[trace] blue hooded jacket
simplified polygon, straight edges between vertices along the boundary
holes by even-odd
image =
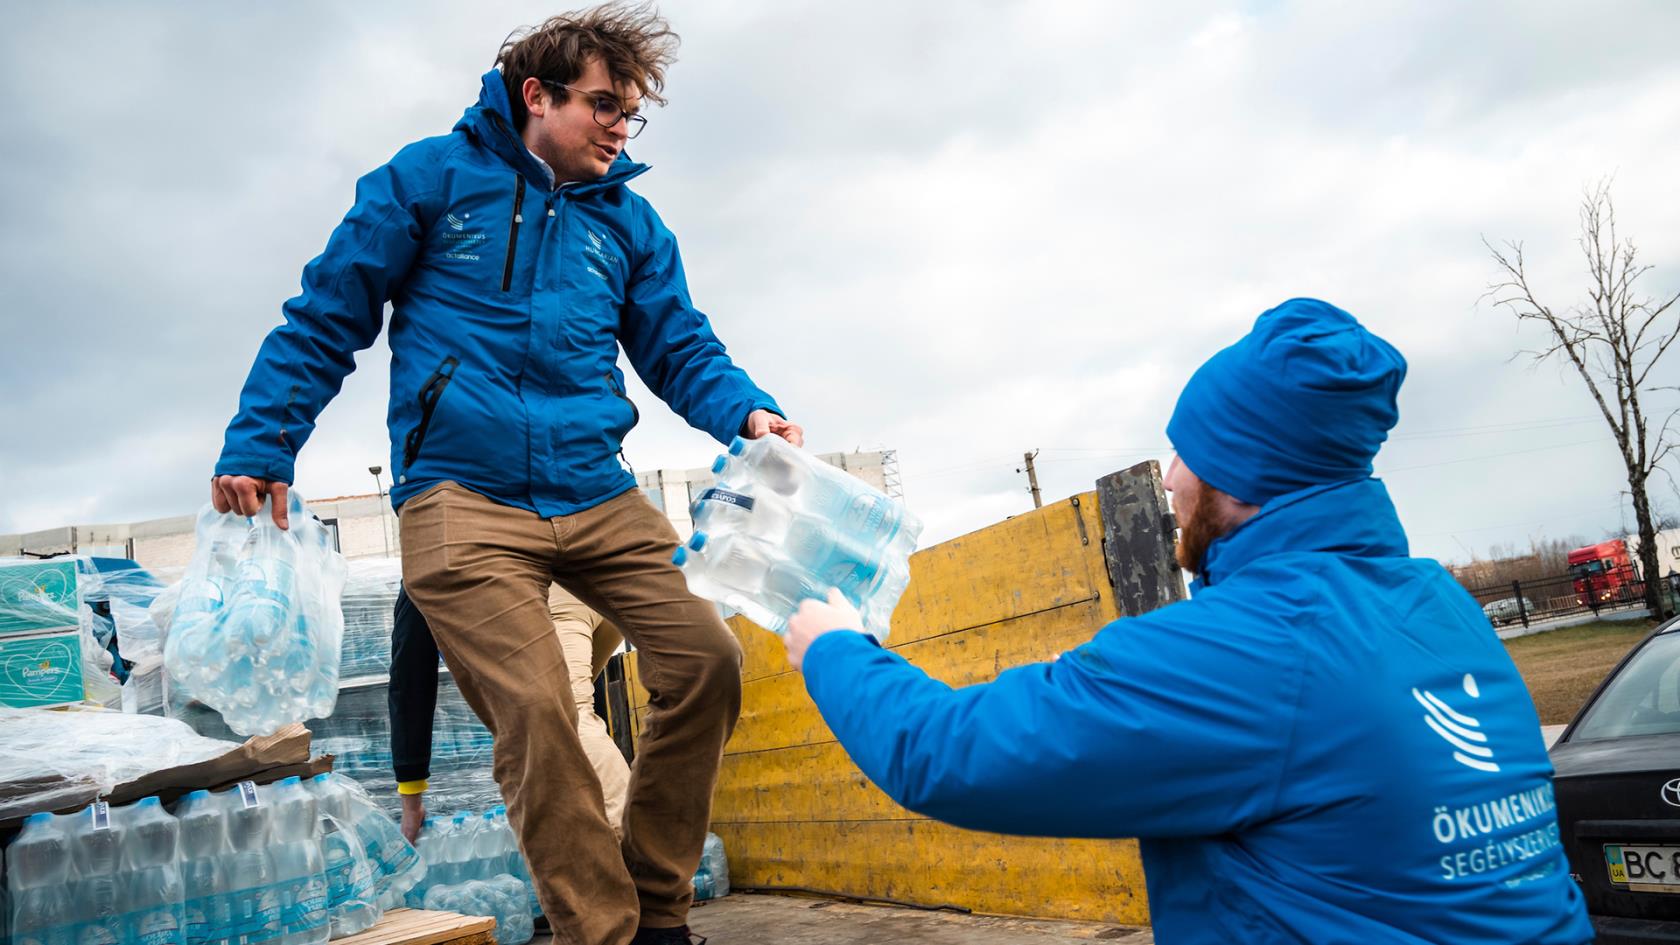
[[[620,345],[646,385],[693,426],[727,443],[754,409],[781,410],[727,355],[705,317],[690,300],[675,238],[646,201],[625,185],[648,168],[621,154],[604,178],[549,189],[548,174],[515,133],[502,76],[494,69],[484,76],[482,93],[448,135],[419,141],[358,181],[355,205],[303,273],[303,292],[283,306],[285,322],[267,336],[251,369],[214,472],[292,483],[295,457],[314,428],[316,418],[354,367],[353,353],[371,345],[381,330],[384,304],[392,303],[389,423],[394,506],[442,480],[452,480],[505,504],[556,517],[586,509],[635,487],[634,478],[619,461],[623,438],[639,419],[616,363]]]
[[[1025,835],[1140,839],[1156,939],[1164,945],[1244,943],[1374,944],[1583,943],[1593,938],[1580,893],[1569,876],[1552,802],[1551,769],[1530,698],[1507,653],[1470,596],[1435,562],[1413,558],[1383,484],[1369,479],[1288,493],[1211,545],[1192,600],[1111,624],[1057,661],[1007,670],[990,683],[952,690],[856,632],[830,632],[813,642],[803,662],[808,691],[838,740],[870,779],[906,808],[966,828]]]

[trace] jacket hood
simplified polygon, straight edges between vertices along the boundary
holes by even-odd
[[[476,102],[467,108],[453,129],[466,132],[482,145],[494,152],[534,184],[543,189],[548,187],[549,175],[526,146],[514,128],[512,109],[500,69],[493,68],[482,76],[480,93]],[[596,180],[575,184],[571,188],[581,192],[603,189],[626,182],[648,170],[650,166],[630,160],[627,151],[621,151],[606,175]]]
[[[1360,557],[1408,557],[1409,544],[1385,486],[1376,478],[1317,486],[1280,496],[1262,507],[1260,511],[1241,526],[1211,543],[1204,557],[1201,571],[1191,585],[1192,592],[1220,581],[1247,564],[1275,554],[1312,552]]]

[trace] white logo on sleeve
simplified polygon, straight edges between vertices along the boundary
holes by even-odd
[[[1421,691],[1414,687],[1411,691],[1414,698],[1425,709],[1424,722],[1438,735],[1454,748],[1452,756],[1455,761],[1480,771],[1497,772],[1501,768],[1493,761],[1494,751],[1487,745],[1488,739],[1477,719],[1456,710],[1443,700],[1427,690]],[[1472,675],[1466,674],[1463,678],[1463,691],[1473,700],[1479,698],[1479,690]]]

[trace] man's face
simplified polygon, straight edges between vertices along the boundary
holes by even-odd
[[[626,113],[635,114],[641,106],[641,98],[634,84],[615,85],[603,61],[597,58],[591,60],[579,77],[567,84],[573,91],[542,84],[536,96],[526,92],[526,101],[529,114],[523,137],[528,147],[551,166],[559,183],[595,180],[605,175],[622,150],[628,137],[627,120],[620,119],[608,129],[595,120],[597,102],[603,100],[618,104]]]
[[[1255,506],[1247,505],[1203,483],[1179,458],[1175,456],[1163,481],[1170,495],[1170,503],[1179,527],[1179,538],[1175,551],[1176,560],[1182,568],[1193,573],[1201,573],[1204,556],[1213,542],[1241,524],[1259,510]]]

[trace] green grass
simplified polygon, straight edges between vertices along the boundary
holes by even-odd
[[[1506,640],[1507,648],[1527,684],[1543,725],[1568,723],[1605,676],[1632,647],[1646,636],[1655,624],[1647,620],[1604,621]]]

